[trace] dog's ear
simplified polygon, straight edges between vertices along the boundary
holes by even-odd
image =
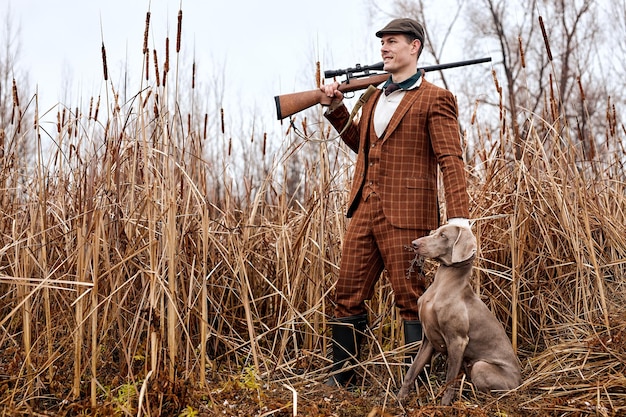
[[[462,262],[469,259],[474,256],[477,250],[477,241],[470,228],[460,226],[456,226],[459,232],[456,240],[453,246],[451,259],[453,264],[456,263]]]

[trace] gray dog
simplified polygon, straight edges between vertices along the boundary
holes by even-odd
[[[472,382],[479,391],[489,393],[494,390],[511,390],[520,386],[522,381],[519,363],[502,325],[473,290],[470,284],[472,265],[477,248],[476,240],[470,228],[454,225],[444,225],[430,235],[413,241],[413,247],[417,254],[426,258],[437,259],[440,263],[433,282],[418,301],[419,314],[424,331],[421,347],[412,365],[406,375],[398,395],[399,400],[405,399],[416,377],[430,361],[435,352],[447,354],[446,390],[442,399],[442,405],[451,405],[458,385],[456,378],[464,364]]]

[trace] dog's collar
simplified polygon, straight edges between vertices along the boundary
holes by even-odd
[[[466,267],[472,264],[477,254],[473,254],[471,257],[466,260],[460,262],[452,263],[448,263],[443,260],[440,258],[437,259],[440,263],[447,267],[460,268]]]

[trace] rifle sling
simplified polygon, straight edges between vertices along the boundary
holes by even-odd
[[[348,121],[342,130],[338,133],[340,137],[352,123],[353,120],[357,113],[361,108],[368,100],[371,96],[377,89],[374,85],[370,85],[366,90],[360,97],[352,110]]]

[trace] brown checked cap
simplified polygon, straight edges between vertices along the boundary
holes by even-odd
[[[387,24],[384,28],[378,31],[375,35],[380,38],[385,34],[394,33],[402,33],[411,35],[419,39],[422,44],[424,41],[424,30],[421,24],[414,20],[409,18],[399,18],[393,20]]]

